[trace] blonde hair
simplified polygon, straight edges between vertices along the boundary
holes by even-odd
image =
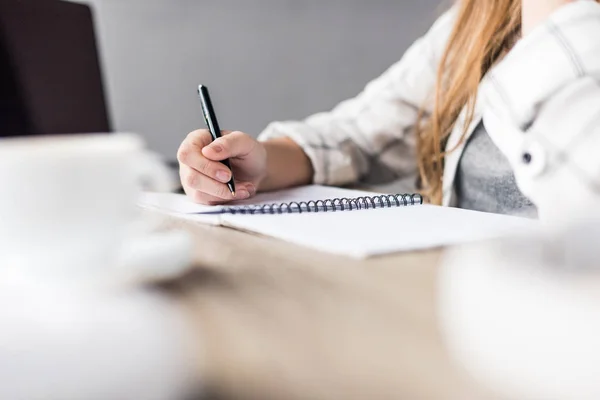
[[[422,193],[433,203],[440,204],[442,200],[442,180],[445,155],[444,146],[462,110],[466,107],[467,111],[465,129],[472,123],[478,88],[481,80],[489,70],[517,40],[521,30],[521,0],[461,0],[458,12],[457,20],[440,63],[438,72],[433,112],[429,115],[422,111],[417,129],[418,161]]]

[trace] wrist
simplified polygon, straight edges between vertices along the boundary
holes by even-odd
[[[299,145],[291,139],[286,137],[282,137],[266,141],[261,143],[265,150],[267,159],[265,175],[258,184],[258,191],[269,191],[281,189],[289,187],[310,184],[314,175],[312,163]]]
[[[267,192],[280,189],[285,186],[278,183],[282,178],[277,178],[281,173],[276,170],[280,168],[277,164],[277,160],[280,158],[279,154],[281,151],[281,139],[272,139],[261,143],[260,144],[264,149],[266,156],[266,167],[263,175],[259,181],[257,188],[259,192]]]
[[[258,144],[261,148],[261,150],[264,155],[264,169],[262,174],[254,180],[255,185],[257,192],[262,192],[269,191],[268,187],[269,185],[269,154],[270,150],[268,144],[265,142],[260,142],[259,140]]]

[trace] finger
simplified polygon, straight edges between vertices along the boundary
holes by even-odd
[[[190,199],[194,202],[198,204],[213,206],[226,204],[230,201],[228,201],[214,197],[202,192],[196,190],[190,189],[186,189],[186,193]]]
[[[210,160],[219,161],[234,157],[241,158],[248,155],[254,150],[257,143],[253,138],[242,132],[236,131],[225,135],[203,148],[202,154]]]
[[[256,187],[251,183],[246,182],[244,183],[236,182],[236,197],[227,199],[220,198],[196,189],[188,184],[192,179],[189,175],[194,176],[198,172],[186,166],[182,166],[180,169],[180,174],[185,193],[196,203],[208,205],[214,205],[223,204],[235,200],[244,200],[253,196],[256,194]]]
[[[249,195],[248,197],[254,197],[257,193],[257,189],[255,185],[249,182],[245,182],[243,183],[236,183],[236,187],[239,187],[246,190],[247,191]]]
[[[226,183],[230,181],[233,173],[223,163],[216,161],[212,161],[203,156],[196,146],[181,146],[178,152],[177,157],[180,164],[191,168],[202,174],[222,183]]]
[[[230,200],[226,200],[215,197],[207,194],[203,192],[192,189],[186,189],[186,194],[195,202],[200,204],[209,205],[222,205],[231,202]],[[244,184],[236,183],[237,189],[235,200],[245,200],[249,198],[254,196],[256,192],[253,184]]]
[[[216,205],[225,204],[227,201],[222,200],[198,191],[190,188],[183,188],[186,194],[193,202],[204,205]]]
[[[198,147],[200,150],[214,141],[209,130],[205,129],[200,129],[189,133],[183,143],[187,145]],[[230,131],[221,131],[221,135],[224,136],[233,133]]]
[[[222,200],[231,201],[236,199],[247,198],[251,196],[246,186],[241,186],[238,190],[235,197],[231,192],[228,185],[217,181],[187,166],[183,165],[180,172],[183,186],[190,189],[202,192]]]

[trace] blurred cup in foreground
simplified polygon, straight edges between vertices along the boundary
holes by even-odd
[[[600,399],[600,257],[600,220],[590,217],[588,221],[553,231],[549,230],[537,236],[505,239],[499,241],[461,247],[447,251],[444,257],[439,279],[439,315],[444,339],[456,362],[480,382],[496,392],[503,398],[528,399],[565,399]]]
[[[8,139],[0,140],[0,183],[3,193],[0,197],[0,274],[16,277],[35,277],[45,280],[93,281],[109,277],[119,258],[120,244],[134,220],[134,204],[143,185],[159,191],[167,189],[170,184],[169,173],[159,160],[146,150],[142,138],[133,134],[96,134],[30,138]]]

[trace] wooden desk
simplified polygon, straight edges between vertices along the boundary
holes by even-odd
[[[404,254],[359,261],[317,252],[271,239],[217,227],[213,227],[166,218],[165,228],[183,228],[192,233],[196,241],[195,258],[198,268],[183,278],[161,285],[161,289],[178,298],[198,332],[203,350],[199,356],[198,372],[214,397],[221,399],[362,399],[491,399],[490,395],[473,383],[449,360],[436,319],[436,277],[441,251]]]

